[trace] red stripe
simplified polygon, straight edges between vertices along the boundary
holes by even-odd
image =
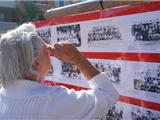
[[[121,102],[128,103],[130,104],[139,106],[144,107],[146,108],[155,110],[160,111],[160,104],[158,103],[150,102],[145,100],[133,98],[132,97],[122,96],[122,94],[119,98],[120,103]]]
[[[102,14],[98,11],[94,11],[96,12],[92,12],[85,14],[87,13],[83,14],[80,14],[73,16],[62,17],[49,20],[44,20],[35,22],[33,23],[37,26],[35,27],[40,27],[53,25],[62,24],[76,22],[80,21],[84,21],[98,19],[100,18],[100,14]]]
[[[70,89],[73,89],[77,91],[82,90],[89,90],[91,88],[82,87],[74,85],[62,83],[58,82],[45,80],[44,83],[45,84],[52,86],[56,86],[54,85],[60,86],[64,86]]]
[[[54,20],[43,20],[34,22],[32,23],[37,27],[49,26],[52,25]]]
[[[91,20],[102,18],[105,18],[117,16],[122,16],[131,14],[142,13],[152,11],[160,10],[160,2],[156,1],[157,2],[150,2],[143,4],[135,5],[131,6],[127,6],[119,8],[106,9],[106,10],[101,11],[99,10],[92,12],[79,14],[71,16],[56,18],[57,19],[46,20],[34,22],[34,23],[36,26],[37,27],[47,26],[61,24],[76,22]]]
[[[82,52],[82,54],[84,54],[86,58],[90,58],[103,59],[119,60],[135,61],[151,62],[156,62],[160,63],[160,53],[135,53],[119,52]]]

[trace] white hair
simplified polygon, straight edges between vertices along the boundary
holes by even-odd
[[[31,23],[25,23],[15,29],[8,32],[2,35],[0,39],[0,75],[2,82],[3,86],[6,87],[9,85],[11,85],[14,81],[22,79],[30,75],[34,75],[38,80],[39,75],[38,71],[32,68],[32,64],[34,59],[40,55],[42,46],[42,42],[41,38],[37,35],[35,26]]]

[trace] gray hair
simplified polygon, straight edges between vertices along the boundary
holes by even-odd
[[[6,87],[12,84],[14,81],[22,79],[30,75],[34,75],[38,80],[39,78],[39,72],[32,68],[32,66],[33,60],[40,55],[42,46],[42,42],[41,38],[37,35],[35,26],[31,23],[25,23],[15,29],[8,32],[2,35],[0,41],[0,75],[2,82],[3,86]]]

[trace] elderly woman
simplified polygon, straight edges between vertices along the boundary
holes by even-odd
[[[0,74],[2,82],[2,87],[0,90],[0,120],[8,120],[13,119],[18,120],[37,120],[42,119],[46,120],[53,119],[65,119],[69,120],[74,119],[93,119],[103,115],[105,113],[114,105],[118,98],[118,94],[117,92],[110,82],[109,78],[102,73],[101,73],[90,64],[71,43],[57,43],[52,46],[45,44],[42,40],[37,34],[34,25],[30,23],[26,23],[11,31],[7,33],[2,35],[0,42]],[[87,79],[92,89],[90,90],[78,91],[70,90],[64,87],[60,86],[49,86],[42,84],[48,71],[49,71],[51,67],[51,63],[49,54],[54,54],[54,56],[63,61],[71,63],[76,65],[81,71]]]

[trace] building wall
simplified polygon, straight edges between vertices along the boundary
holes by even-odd
[[[16,4],[15,0],[11,0],[13,1],[0,1],[0,7],[11,8],[16,8]]]
[[[0,22],[0,33],[3,33],[7,31],[16,27],[17,27],[17,23],[15,22]]]
[[[0,21],[3,22],[16,22],[16,13],[15,15],[16,9],[16,2],[14,1],[0,1]]]
[[[17,22],[16,6],[16,1],[12,0],[14,1],[0,1],[0,33],[6,32],[8,30],[15,28],[17,25],[16,21]]]

